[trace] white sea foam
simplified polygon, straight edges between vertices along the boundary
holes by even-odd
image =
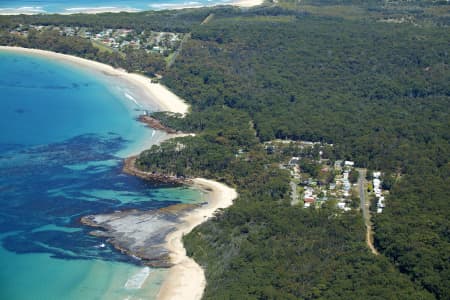
[[[203,6],[202,3],[193,1],[189,2],[179,3],[165,3],[153,4],[149,4],[149,7],[156,10],[169,9],[176,9],[189,8],[193,8]]]
[[[125,97],[130,100],[134,102],[137,106],[142,107],[138,101],[133,97],[129,94],[125,92],[124,93]]]
[[[117,7],[109,6],[105,6],[101,7],[79,7],[67,8],[64,10],[69,11],[77,11],[94,10],[99,10],[114,9],[118,9]]]
[[[125,288],[128,289],[140,289],[150,274],[151,273],[151,269],[149,267],[145,267],[129,278],[125,284]]]
[[[139,9],[129,7],[125,7],[105,6],[100,6],[98,7],[76,7],[68,8],[64,9],[64,10],[66,14],[83,13],[95,13],[114,12],[137,12],[141,10]]]
[[[44,13],[46,12],[42,7],[38,6],[24,6],[26,7],[8,8],[0,8],[0,15],[8,15],[27,14],[35,14]]]

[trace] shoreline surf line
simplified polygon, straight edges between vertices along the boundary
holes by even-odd
[[[183,236],[191,231],[197,226],[211,218],[217,210],[231,206],[238,195],[236,190],[221,183],[212,180],[201,178],[194,178],[191,186],[207,193],[207,204],[193,210],[181,217],[182,223],[176,226],[176,230],[166,236],[166,247],[169,251],[169,257],[173,264],[158,293],[158,299],[163,300],[167,299],[194,300],[201,299],[206,285],[206,280],[203,268],[187,255],[182,240]],[[40,55],[62,61],[71,62],[79,66],[96,70],[111,76],[116,76],[135,86],[144,90],[148,98],[143,99],[147,104],[156,105],[160,109],[184,115],[189,112],[189,105],[161,84],[151,83],[149,78],[142,75],[129,73],[123,70],[116,69],[108,65],[78,57],[44,50],[5,46],[0,46],[1,50]],[[174,134],[158,141],[158,143],[178,135]]]
[[[129,73],[122,69],[117,69],[111,66],[98,62],[71,55],[58,53],[50,51],[31,48],[26,48],[11,46],[0,46],[0,50],[37,55],[63,62],[67,62],[80,67],[99,72],[101,72],[107,76],[112,76],[124,81],[130,86],[138,90],[141,95],[137,101],[145,106],[157,106],[157,110],[168,111],[185,115],[189,110],[189,105],[179,97],[173,93],[166,87],[158,83],[152,83],[150,78],[134,73]]]
[[[65,15],[78,14],[91,14],[114,13],[119,13],[124,12],[133,13],[147,11],[170,10],[179,10],[191,8],[195,8],[210,7],[226,5],[234,6],[244,8],[248,8],[260,5],[264,3],[264,0],[235,0],[237,1],[225,2],[221,2],[210,4],[197,2],[193,1],[189,3],[175,3],[149,4],[147,9],[128,7],[106,6],[78,7],[70,7],[58,12],[46,11],[43,6],[33,6],[11,7],[0,8],[0,15],[16,15],[55,14]]]
[[[221,183],[212,180],[201,178],[194,178],[192,186],[207,193],[207,204],[192,210],[187,213],[181,218],[182,223],[178,225],[176,230],[168,234],[166,238],[166,247],[169,251],[170,262],[174,265],[169,269],[169,273],[160,290],[157,297],[158,300],[197,300],[201,299],[206,285],[206,280],[203,268],[191,258],[187,256],[182,240],[183,236],[189,233],[197,226],[211,218],[218,209],[223,209],[232,205],[234,200],[238,197],[236,190]]]

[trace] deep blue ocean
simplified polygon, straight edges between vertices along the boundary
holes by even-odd
[[[17,13],[66,13],[81,12],[86,9],[103,8],[143,11],[148,10],[155,10],[177,8],[188,7],[205,6],[230,3],[230,0],[92,0],[21,0],[0,0],[0,13],[7,11]]]
[[[132,208],[149,210],[180,202],[192,202],[199,199],[199,192],[188,188],[180,187],[175,188],[156,186],[121,172],[122,157],[141,150],[153,136],[153,131],[135,120],[142,108],[125,97],[123,93],[132,94],[127,88],[109,78],[66,63],[53,61],[43,57],[0,51],[0,294],[0,299],[46,299],[153,299],[165,274],[164,270],[150,270],[150,274],[141,288],[129,283],[148,271],[135,260],[118,252],[98,238],[89,235],[90,228],[82,227],[78,220],[84,215],[110,212]]]

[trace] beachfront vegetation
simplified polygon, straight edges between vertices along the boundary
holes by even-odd
[[[416,286],[425,289],[438,299],[448,299],[449,245],[448,237],[449,193],[445,188],[449,183],[449,85],[450,79],[448,50],[449,30],[440,22],[420,24],[424,17],[405,24],[381,22],[378,14],[352,19],[319,15],[302,15],[296,10],[292,13],[278,11],[276,16],[251,16],[246,13],[224,17],[216,17],[206,25],[195,28],[180,57],[164,78],[164,83],[193,104],[193,114],[185,120],[162,119],[168,124],[183,129],[202,132],[208,128],[203,112],[227,107],[247,113],[260,141],[278,138],[300,139],[333,143],[338,158],[354,160],[360,166],[384,170],[391,189],[385,212],[375,218],[375,244],[400,272],[407,275]],[[308,251],[284,256],[290,244],[295,250],[301,243],[287,233],[265,232],[276,226],[256,213],[252,208],[263,214],[278,214],[285,207],[272,197],[269,204],[262,204],[260,196],[244,197],[241,192],[249,187],[236,178],[250,175],[244,167],[244,171],[231,173],[241,193],[232,218],[227,213],[215,221],[204,224],[186,239],[190,253],[206,266],[209,282],[206,295],[211,298],[219,294],[231,299],[235,290],[254,298],[287,298],[286,289],[304,287],[301,293],[290,296],[309,298],[329,298],[327,292],[339,290],[340,285],[326,288],[314,295],[308,293],[319,286],[317,282],[307,290],[304,277],[283,281],[284,276],[299,272],[283,269],[283,263],[303,271],[308,270],[315,280],[326,274],[317,263],[310,267],[298,256],[307,255]],[[309,224],[309,229],[295,231],[295,237],[300,239],[324,225],[313,221],[318,215],[306,220],[302,212],[289,210],[293,215],[278,216],[294,228],[297,221]],[[260,182],[265,186],[265,181],[255,176],[251,190]],[[344,268],[351,275],[357,259]],[[358,290],[376,286],[376,281],[370,281]],[[318,242],[327,237],[321,233],[313,236]],[[385,295],[381,298],[409,298],[405,296]],[[314,251],[316,257],[329,257],[319,251]],[[279,250],[269,236],[281,244]],[[403,17],[417,17],[418,11]],[[157,154],[147,158],[149,165]],[[267,170],[271,164],[267,163],[261,169]],[[359,257],[355,247],[352,257]],[[263,209],[259,205],[277,206]],[[383,278],[395,276],[385,272]],[[258,275],[259,280],[246,280]],[[238,266],[231,264],[236,260],[241,262]],[[366,294],[355,298],[371,298]],[[193,175],[207,175],[202,171]],[[257,270],[274,270],[261,273]],[[261,154],[257,160],[265,160]],[[376,287],[380,295],[383,289]],[[228,173],[222,169],[215,172]],[[210,121],[216,126],[219,122]],[[275,291],[282,294],[269,294]]]
[[[34,29],[30,29],[25,36],[19,36],[6,33],[0,36],[0,45],[18,46],[28,48],[35,48],[47,50],[65,54],[75,55],[84,58],[94,60],[111,65],[117,68],[122,68],[130,72],[138,72],[153,77],[157,73],[161,72],[165,67],[165,63],[163,55],[152,53],[148,53],[143,49],[135,49],[129,48],[121,52],[106,51],[101,49],[90,41],[84,38],[76,36],[66,36],[62,35],[57,31],[52,29],[39,31]]]
[[[107,13],[96,15],[75,14],[71,15],[35,15],[1,16],[0,21],[0,45],[18,46],[28,48],[37,48],[61,53],[74,55],[108,64],[118,68],[122,68],[130,72],[137,72],[153,77],[164,70],[166,66],[165,57],[175,52],[180,44],[180,40],[164,41],[167,37],[171,38],[181,36],[186,32],[190,31],[194,25],[199,24],[210,13],[207,8],[194,10],[189,9],[173,11],[132,13]]]
[[[6,16],[1,16],[0,29],[14,29],[18,24],[27,25],[41,25],[45,26],[52,25],[57,26],[86,27],[91,28],[93,32],[99,32],[107,28],[122,28],[133,29],[140,32],[146,30],[176,32],[189,32],[193,27],[201,22],[209,14],[209,9],[205,8],[199,9],[189,9],[166,11],[150,11],[135,13],[129,13],[125,12],[117,13],[87,14],[56,15],[52,14]]]
[[[149,171],[170,173],[179,176],[200,176],[217,179],[237,188],[239,196],[234,205],[200,226],[184,238],[187,251],[206,269],[207,283],[205,299],[450,299],[448,279],[450,270],[449,214],[450,155],[449,136],[450,78],[448,46],[449,39],[447,5],[437,2],[392,2],[388,5],[374,1],[331,1],[283,2],[278,5],[242,11],[231,8],[210,9],[214,16],[206,25],[193,22],[185,29],[191,33],[172,67],[164,70],[163,82],[192,104],[192,113],[183,118],[161,113],[154,114],[165,124],[197,135],[168,141],[143,153],[137,161],[139,167]],[[280,157],[269,155],[261,142],[275,138],[333,143],[333,159],[352,159],[359,166],[383,170],[390,193],[383,213],[375,217],[375,244],[382,255],[374,257],[365,246],[365,228],[359,211],[339,212],[331,203],[318,210],[290,206],[289,172],[279,168]],[[200,9],[197,15],[205,16],[206,9]],[[22,22],[27,16],[7,22]],[[42,39],[35,46],[46,45]]]

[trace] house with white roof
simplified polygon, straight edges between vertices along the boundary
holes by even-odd
[[[344,164],[345,166],[352,167],[354,166],[354,162],[352,161],[345,161]]]

